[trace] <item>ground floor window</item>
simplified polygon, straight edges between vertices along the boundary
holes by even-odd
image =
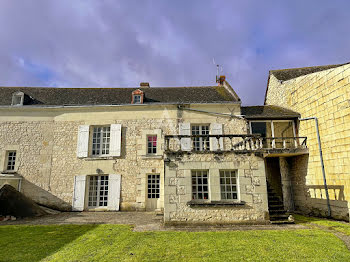
[[[208,170],[195,170],[197,171],[192,171],[192,199],[195,200],[204,200],[209,199],[208,180]]]
[[[148,199],[154,199],[159,198],[160,192],[160,175],[154,174],[149,174],[148,177]]]
[[[238,193],[237,178],[238,180],[237,174],[237,170],[220,170],[220,179],[221,199],[224,200],[237,200],[238,198]]]
[[[89,179],[89,190],[88,203],[88,207],[106,207],[108,204],[108,175],[104,175],[102,176],[90,176]]]

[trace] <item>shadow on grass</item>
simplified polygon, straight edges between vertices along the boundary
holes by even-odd
[[[29,226],[22,225],[14,226],[0,226],[0,261],[39,261],[56,252],[76,239],[97,227],[99,225],[51,225]]]

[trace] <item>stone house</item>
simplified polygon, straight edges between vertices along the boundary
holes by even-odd
[[[219,223],[231,223],[243,221],[258,223],[287,219],[285,212],[294,208],[288,158],[307,155],[306,137],[299,137],[299,113],[279,106],[272,105],[245,107],[241,105],[241,100],[224,77],[220,77],[216,86],[151,88],[148,83],[141,83],[140,88],[62,88],[0,87],[0,187],[4,184],[10,184],[26,195],[42,205],[62,210],[89,211],[119,211],[137,210],[157,211],[164,214],[164,221],[168,223],[196,222]]]
[[[308,214],[330,216],[340,219],[349,220],[350,181],[350,63],[343,64],[287,69],[270,71],[268,81],[265,99],[265,105],[278,105],[300,113],[303,120],[299,122],[299,135],[308,137],[308,144],[309,154],[291,157],[287,159],[286,165],[289,171],[293,187],[294,203],[296,209]],[[318,126],[323,163],[321,161],[316,125]],[[322,165],[324,167],[325,181],[323,174]]]

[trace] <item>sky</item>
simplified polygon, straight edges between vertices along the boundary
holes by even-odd
[[[263,104],[269,70],[298,67],[344,63],[350,61],[350,0],[295,0],[291,1],[277,0],[247,0],[243,1],[223,0],[161,0],[157,1],[127,0],[123,1],[107,0],[0,0],[0,86],[86,87],[138,87],[140,82],[149,82],[152,87],[215,85],[216,64],[220,64],[220,71],[242,99],[243,105],[258,105]]]

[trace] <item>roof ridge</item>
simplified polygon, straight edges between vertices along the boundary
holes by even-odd
[[[350,62],[346,62],[348,63],[337,64],[321,65],[309,66],[305,67],[301,67],[289,68],[277,69],[269,70],[269,72],[279,71],[296,70],[305,69],[309,69],[317,67],[332,67],[332,68],[345,65],[350,64]]]

